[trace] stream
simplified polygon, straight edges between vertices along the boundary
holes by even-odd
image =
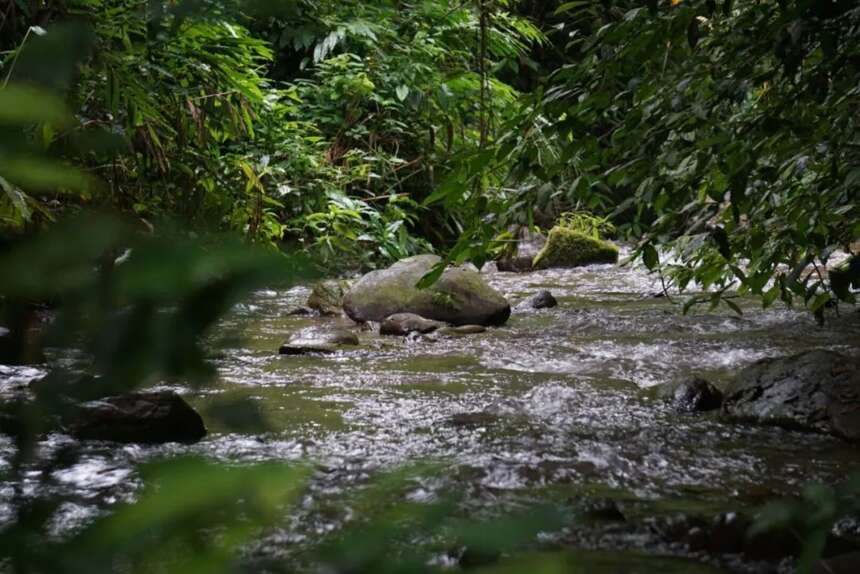
[[[351,326],[349,319],[287,316],[287,311],[307,300],[308,288],[259,292],[232,312],[218,329],[217,383],[204,389],[173,387],[204,415],[211,434],[197,445],[119,446],[102,443],[81,444],[82,457],[53,473],[48,489],[34,476],[29,496],[59,496],[63,501],[52,525],[56,535],[76,530],[118,502],[132,500],[140,487],[135,466],[159,456],[194,453],[233,463],[312,460],[316,468],[307,500],[279,531],[266,536],[251,552],[258,557],[287,560],[295,550],[356,519],[343,494],[367,484],[376,473],[421,461],[432,462],[436,470],[413,484],[410,500],[434,500],[452,490],[461,494],[464,515],[490,515],[549,500],[568,509],[574,517],[595,505],[611,504],[625,516],[624,526],[576,522],[550,537],[590,552],[587,559],[601,565],[608,559],[599,551],[622,550],[645,566],[591,572],[673,572],[662,560],[645,556],[675,556],[680,572],[765,571],[761,565],[741,561],[704,564],[650,534],[649,522],[684,513],[712,516],[728,510],[748,510],[773,497],[795,495],[809,481],[835,482],[860,468],[856,448],[834,438],[767,427],[725,423],[710,415],[682,415],[648,396],[647,388],[697,375],[720,385],[741,368],[759,359],[820,347],[854,354],[860,346],[860,314],[849,308],[820,328],[808,312],[777,307],[762,311],[759,301],[740,299],[743,316],[726,311],[681,313],[679,304],[659,295],[660,283],[643,269],[610,265],[522,274],[498,273],[486,275],[488,282],[514,302],[547,288],[559,300],[558,308],[514,312],[508,324],[483,334],[453,338],[429,336],[400,338],[360,332],[361,347],[327,356],[280,357],[276,350],[292,331],[325,322]],[[213,414],[234,401],[255,416],[238,432]],[[0,367],[0,379],[19,383],[41,376],[39,368]],[[10,484],[0,484],[0,521],[11,517]],[[74,439],[52,434],[41,446],[47,451],[67,447]],[[0,465],[8,465],[12,441],[0,436]],[[617,553],[614,564],[627,560]],[[220,336],[240,332],[242,338]]]

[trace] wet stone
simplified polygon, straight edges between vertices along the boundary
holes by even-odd
[[[280,348],[279,353],[283,355],[328,354],[336,352],[343,347],[358,346],[360,342],[357,334],[345,329],[311,327],[300,331],[294,335]]]
[[[479,325],[462,325],[464,326],[448,327],[442,327],[436,331],[437,334],[446,337],[453,337],[475,335],[484,333],[488,330],[486,327]]]
[[[474,412],[470,413],[461,413],[455,414],[448,418],[447,424],[455,427],[471,429],[488,426],[498,421],[498,416],[494,414],[485,412]]]
[[[558,306],[558,302],[549,290],[543,290],[526,299],[517,305],[517,310],[538,310],[552,308]]]
[[[201,417],[183,398],[173,391],[146,393],[133,393],[91,402],[80,405],[65,426],[70,434],[81,440],[99,440],[123,443],[136,443],[153,444],[173,442],[188,443],[196,442],[203,438],[207,432]]]
[[[407,313],[401,313],[390,316],[383,321],[380,327],[380,335],[387,335],[404,336],[412,333],[416,333],[427,334],[446,326],[446,323],[430,320],[415,314]]]
[[[597,500],[591,502],[583,509],[582,516],[585,521],[592,522],[625,522],[626,518],[616,501],[612,500]]]
[[[788,357],[762,360],[741,371],[726,391],[726,397],[723,407],[724,414],[731,418],[834,434],[852,441],[860,441],[860,360],[831,351],[815,350]]]
[[[676,386],[672,394],[671,401],[673,408],[679,412],[687,413],[698,412],[706,412],[720,409],[723,402],[723,393],[711,383],[701,378],[693,378],[684,381]]]
[[[310,316],[315,314],[314,309],[306,306],[298,306],[289,309],[284,313],[288,316]]]

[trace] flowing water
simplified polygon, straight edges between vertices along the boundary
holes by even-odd
[[[317,323],[351,324],[348,320],[287,316],[287,310],[306,301],[307,288],[259,292],[224,320],[220,333],[241,332],[244,336],[221,345],[217,360],[220,376],[216,384],[204,390],[177,388],[205,416],[211,434],[197,445],[151,447],[86,444],[81,459],[52,473],[49,493],[65,500],[54,522],[58,533],[77,528],[120,501],[132,499],[139,487],[135,465],[163,454],[197,453],[232,462],[312,460],[316,464],[312,492],[298,515],[254,550],[261,555],[281,556],[353,519],[349,504],[330,504],[346,490],[366,484],[376,472],[419,461],[434,462],[435,471],[414,484],[411,500],[431,500],[453,490],[462,495],[465,514],[481,515],[549,500],[576,510],[612,499],[630,522],[683,512],[712,514],[729,509],[748,509],[769,497],[795,494],[808,480],[836,481],[860,467],[855,448],[833,438],[778,429],[723,423],[713,416],[680,415],[648,397],[647,388],[697,374],[718,384],[752,361],[813,348],[828,348],[855,354],[860,345],[860,314],[850,309],[820,328],[806,312],[779,308],[763,311],[755,301],[742,302],[743,317],[727,312],[681,314],[677,303],[659,296],[659,283],[642,270],[608,266],[486,276],[512,302],[549,288],[561,303],[556,309],[514,312],[507,325],[477,336],[392,338],[361,331],[361,347],[329,356],[280,357],[276,350],[292,331]],[[580,546],[654,550],[655,540],[634,528],[619,532],[571,527],[556,536]],[[0,377],[21,382],[39,376],[39,370],[0,367]],[[74,440],[56,434],[42,444],[45,450],[62,449]],[[246,414],[241,432],[226,423],[238,412]],[[2,442],[0,456],[7,460],[11,443]],[[0,497],[9,497],[9,484],[0,489]]]

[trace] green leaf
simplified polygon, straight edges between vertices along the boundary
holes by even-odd
[[[649,243],[644,246],[642,250],[643,261],[647,268],[652,271],[659,266],[659,255],[656,249],[653,245]]]
[[[63,101],[59,98],[45,91],[26,86],[12,84],[0,89],[0,124],[19,126],[24,126],[35,123],[48,122],[58,125],[70,125],[73,121],[73,117],[69,114]]]
[[[89,190],[91,186],[91,180],[80,170],[51,159],[20,155],[0,159],[0,175],[8,181],[29,192],[51,192],[67,190],[83,193]]]
[[[810,311],[815,312],[819,311],[821,309],[828,303],[832,300],[832,296],[830,292],[825,292],[820,294],[815,298],[810,306]]]
[[[557,8],[554,14],[557,16],[574,10],[581,7],[586,6],[591,4],[593,2],[590,0],[576,0],[574,1],[566,2]]]
[[[405,85],[401,85],[396,88],[396,93],[397,97],[401,102],[406,100],[410,92],[410,88]]]

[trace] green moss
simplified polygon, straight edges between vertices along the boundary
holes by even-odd
[[[454,310],[458,310],[459,306],[452,295],[448,293],[441,291],[437,290],[433,292],[432,297],[433,304],[438,306],[443,307]]]
[[[550,231],[546,245],[536,256],[533,262],[534,269],[544,269],[554,267],[571,267],[599,263],[617,263],[619,255],[618,248],[611,243],[582,233],[566,227],[557,226]]]

